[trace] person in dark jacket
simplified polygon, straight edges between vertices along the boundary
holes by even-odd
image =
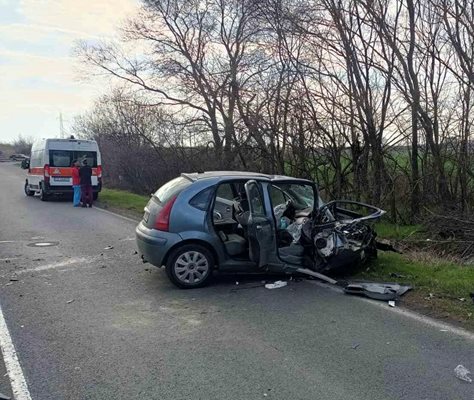
[[[87,160],[84,159],[82,164],[83,164],[79,171],[81,188],[82,207],[88,207],[86,206],[92,207],[93,198],[92,183],[91,176],[92,178],[92,168],[88,165]]]

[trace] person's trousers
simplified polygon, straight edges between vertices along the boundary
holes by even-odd
[[[79,185],[73,185],[74,194],[73,197],[73,205],[76,207],[80,205],[81,199],[81,186]]]
[[[83,205],[87,205],[85,204],[92,206],[93,198],[93,196],[92,185],[86,184],[85,185],[81,185],[81,189],[82,201]]]

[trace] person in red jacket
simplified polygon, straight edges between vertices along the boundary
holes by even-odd
[[[80,181],[79,168],[80,164],[78,160],[74,160],[72,164],[72,184],[74,192],[73,199],[73,205],[74,207],[78,207],[80,206],[81,196],[81,185]]]

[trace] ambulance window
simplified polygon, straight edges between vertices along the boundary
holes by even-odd
[[[72,162],[72,153],[71,151],[61,150],[50,150],[50,166],[55,167],[70,167]]]
[[[97,153],[92,151],[78,151],[74,152],[74,159],[77,159],[82,165],[82,160],[86,159],[89,166],[93,167],[97,167]]]

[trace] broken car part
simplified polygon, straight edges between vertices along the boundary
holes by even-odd
[[[394,300],[398,298],[404,294],[408,291],[412,289],[410,286],[403,286],[398,284],[392,283],[384,283],[362,282],[355,283],[349,283],[344,289],[344,293],[349,294],[360,295],[368,297],[372,299],[387,301]]]

